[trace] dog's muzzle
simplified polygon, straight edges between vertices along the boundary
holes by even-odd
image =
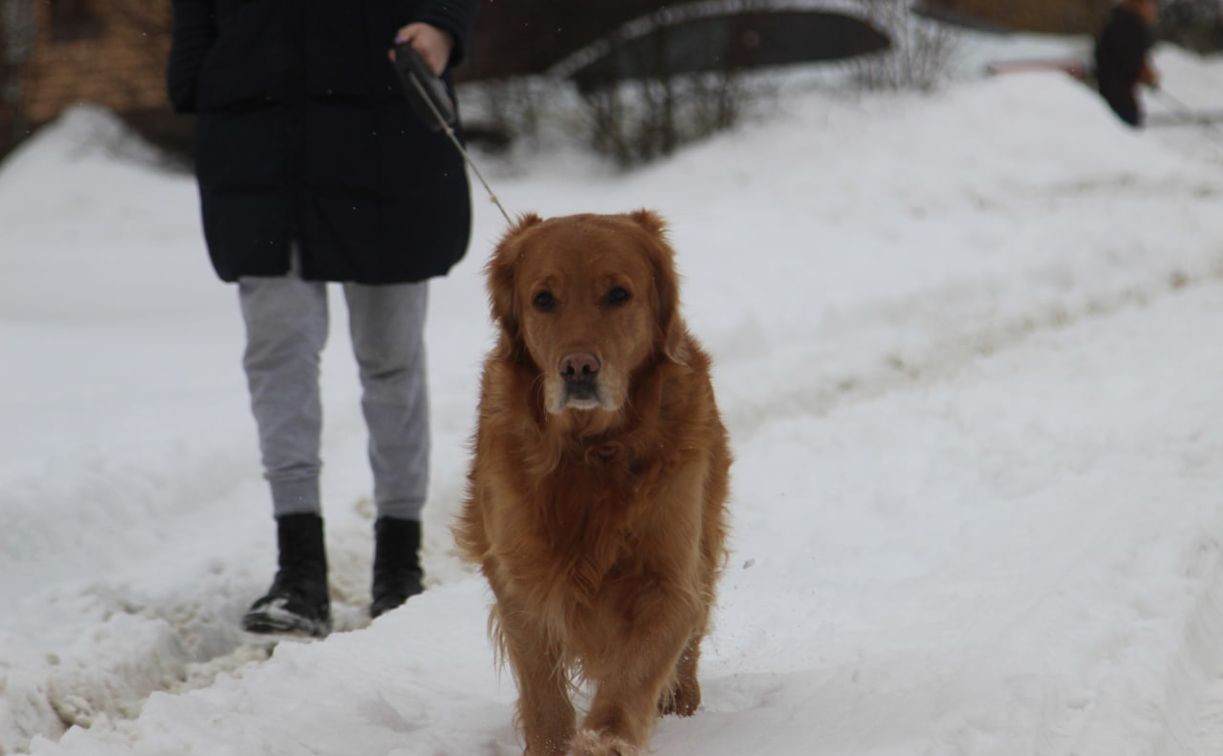
[[[601,363],[597,356],[589,352],[576,352],[565,355],[559,362],[559,371],[564,387],[564,405],[580,409],[594,409],[602,404],[599,388],[599,372]]]

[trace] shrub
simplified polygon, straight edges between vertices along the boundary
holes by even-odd
[[[889,36],[893,42],[890,50],[855,60],[851,65],[854,82],[866,89],[931,89],[945,73],[954,51],[954,36],[946,26],[918,17],[903,0],[857,0],[866,19]]]

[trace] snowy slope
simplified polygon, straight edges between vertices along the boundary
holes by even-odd
[[[1223,157],[1205,133],[1132,134],[1085,91],[1058,75],[1026,75],[960,83],[936,95],[847,98],[810,88],[791,93],[784,111],[634,174],[615,175],[563,149],[491,173],[510,210],[557,214],[655,207],[671,220],[689,323],[714,354],[717,389],[735,443],[733,549],[703,667],[704,705],[693,719],[661,721],[653,743],[658,754],[1202,754],[1223,751],[1223,510],[1223,410],[1219,397],[1223,300]],[[451,554],[446,527],[460,500],[479,361],[490,339],[479,269],[502,223],[481,197],[470,259],[432,288],[429,339],[436,442],[426,555],[432,590],[366,627],[370,505],[362,429],[342,307],[336,308],[323,378],[327,416],[324,488],[340,631],[321,643],[264,649],[246,644],[234,625],[273,571],[272,529],[239,367],[242,334],[233,290],[213,281],[204,256],[191,180],[152,169],[104,113],[77,110],[0,168],[0,751],[45,754],[516,754],[512,678],[496,674],[485,632],[488,592]],[[1223,83],[1223,63],[1163,52],[1165,79],[1205,96]]]

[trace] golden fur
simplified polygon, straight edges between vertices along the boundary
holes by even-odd
[[[544,220],[529,214],[504,236],[487,267],[492,314],[500,329],[499,342],[485,362],[468,497],[455,531],[462,553],[480,566],[497,597],[490,620],[503,657],[508,658],[519,686],[517,717],[529,754],[636,755],[645,749],[656,718],[662,714],[692,715],[701,700],[696,674],[700,642],[707,630],[716,580],[723,563],[730,454],[709,378],[709,359],[685,327],[678,311],[677,277],[661,219],[647,210],[625,215],[582,215]],[[571,387],[561,374],[571,355],[583,355],[598,376],[587,389]],[[592,684],[593,701],[579,729],[569,692],[577,679]]]

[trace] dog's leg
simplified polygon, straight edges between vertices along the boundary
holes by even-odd
[[[657,592],[642,597],[634,608],[631,624],[626,624],[617,645],[621,650],[614,663],[598,670],[592,678],[599,686],[575,744],[574,752],[586,756],[636,756],[644,750],[658,714],[658,703],[666,686],[674,679],[676,667],[692,633],[697,619],[693,612],[676,609],[685,605],[684,599]]]
[[[674,677],[669,688],[664,690],[659,702],[659,715],[674,714],[680,716],[691,716],[698,709],[701,699],[701,693],[697,677],[697,670],[699,658],[701,637],[695,633],[689,640],[676,665]]]
[[[703,502],[705,516],[702,521],[701,568],[702,589],[699,621],[677,663],[674,676],[669,687],[665,690],[659,702],[659,715],[675,714],[679,716],[692,716],[701,703],[701,692],[697,676],[701,642],[708,631],[715,593],[715,586],[724,557],[724,545],[726,536],[724,504],[727,488],[727,470],[729,454],[723,443],[720,453],[715,455],[725,463],[711,467],[711,480]]]
[[[523,612],[503,609],[499,612],[501,636],[519,688],[517,718],[526,742],[526,756],[564,756],[575,731],[575,712],[568,693],[568,682],[562,660],[553,645],[548,643],[542,626]]]

